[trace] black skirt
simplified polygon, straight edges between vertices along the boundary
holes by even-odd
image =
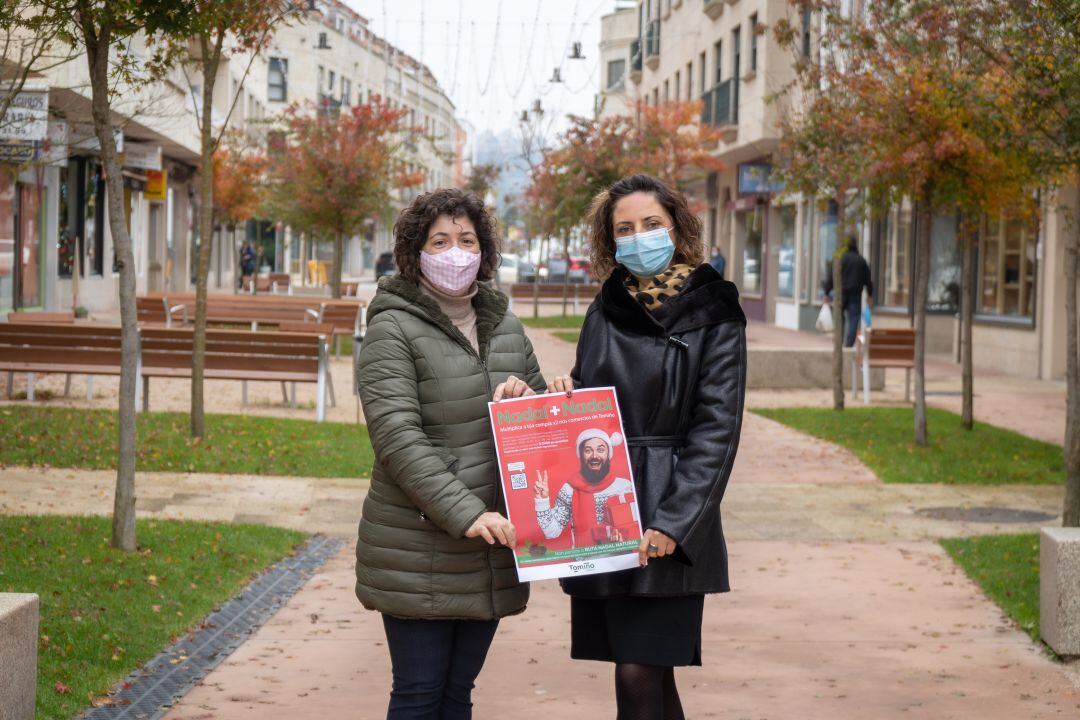
[[[701,633],[704,595],[690,595],[673,597],[619,597],[600,599],[571,597],[571,657],[577,659],[664,666],[701,666]]]

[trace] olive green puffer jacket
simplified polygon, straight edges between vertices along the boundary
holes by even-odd
[[[513,373],[541,393],[546,385],[520,321],[509,311],[506,297],[483,283],[474,298],[479,355],[432,299],[421,293],[417,285],[398,276],[383,278],[369,309],[369,324],[357,367],[361,400],[376,458],[370,490],[364,503],[356,554],[356,594],[365,607],[398,617],[437,619],[494,619],[525,610],[529,586],[519,583],[510,549],[489,546],[482,538],[464,538],[464,533],[485,510],[505,513],[487,407],[495,387]]]

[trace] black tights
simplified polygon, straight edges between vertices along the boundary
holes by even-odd
[[[623,663],[618,663],[616,667],[616,686],[617,720],[685,720],[674,676],[674,668],[670,667]]]

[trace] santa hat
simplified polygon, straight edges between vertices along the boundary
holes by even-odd
[[[601,429],[595,428],[593,429],[588,429],[579,434],[576,444],[577,451],[580,453],[582,445],[587,441],[593,439],[602,439],[608,444],[609,448],[616,447],[622,443],[622,436],[617,432],[613,433],[609,435]]]

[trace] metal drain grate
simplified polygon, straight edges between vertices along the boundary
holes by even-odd
[[[1056,519],[1056,515],[1039,511],[1002,507],[932,507],[915,510],[915,514],[933,519],[952,521],[983,523],[1025,523],[1044,522]]]
[[[162,717],[166,711],[284,605],[325,562],[343,546],[343,539],[315,535],[293,555],[280,561],[254,580],[237,595],[206,617],[201,626],[168,647],[116,686],[109,696],[114,703],[89,710],[80,717],[85,720],[152,720]]]

